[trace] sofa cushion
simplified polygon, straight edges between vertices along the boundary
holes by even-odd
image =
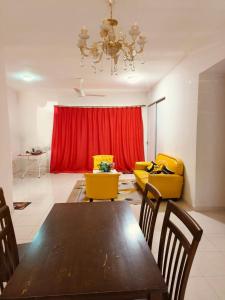
[[[157,164],[161,164],[165,165],[168,169],[176,174],[181,175],[182,177],[183,173],[183,162],[179,159],[175,158],[165,154],[159,153],[156,158],[156,162]]]

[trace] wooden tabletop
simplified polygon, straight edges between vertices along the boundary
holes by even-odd
[[[155,261],[149,249],[137,222],[127,202],[95,202],[93,203],[75,203],[55,204],[31,245],[27,254],[19,265],[4,292],[3,299],[28,299],[34,297],[40,297],[40,299],[53,299],[46,296],[51,296],[55,299],[111,299],[136,299],[144,296],[151,300],[165,299],[166,286]]]

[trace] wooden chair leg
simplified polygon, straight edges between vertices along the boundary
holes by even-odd
[[[111,198],[111,201],[114,201],[114,198]]]
[[[91,198],[90,197],[89,202],[93,202],[93,199]]]

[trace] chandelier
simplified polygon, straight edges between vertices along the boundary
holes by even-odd
[[[104,19],[100,27],[100,34],[101,40],[93,42],[89,47],[87,43],[89,36],[88,30],[86,27],[82,27],[80,32],[77,46],[79,47],[81,54],[81,61],[80,65],[83,67],[85,64],[85,58],[92,58],[92,67],[95,74],[97,70],[97,66],[100,66],[99,69],[102,72],[104,69],[104,61],[108,59],[111,63],[111,75],[118,75],[118,64],[121,59],[124,71],[128,70],[135,71],[135,60],[138,54],[143,53],[144,47],[146,43],[146,37],[142,35],[139,27],[137,23],[134,23],[129,30],[129,34],[130,38],[128,39],[126,35],[118,30],[118,21],[113,18],[113,0],[109,0],[110,16],[108,19]]]

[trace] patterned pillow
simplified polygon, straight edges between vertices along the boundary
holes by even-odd
[[[149,173],[152,174],[174,174],[174,172],[173,172],[166,167],[165,165],[161,164],[156,164],[155,162],[151,161],[151,164],[148,166],[147,166],[145,170]]]

